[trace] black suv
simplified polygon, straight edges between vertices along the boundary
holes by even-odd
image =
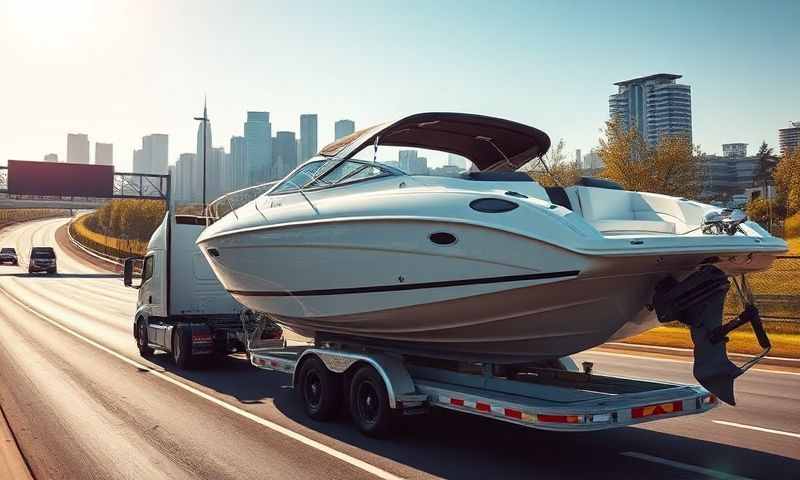
[[[7,263],[14,265],[18,265],[18,259],[17,254],[14,248],[7,247],[9,248],[4,248],[0,249],[0,264]]]
[[[28,270],[29,273],[40,272],[44,271],[49,274],[57,273],[56,256],[52,247],[33,247],[30,254],[30,260]]]

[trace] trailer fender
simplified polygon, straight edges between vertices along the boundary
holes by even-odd
[[[304,359],[311,355],[318,357],[329,371],[336,373],[345,373],[358,363],[365,363],[370,365],[379,373],[385,384],[389,399],[389,404],[392,409],[398,408],[398,403],[406,396],[417,396],[414,383],[408,371],[400,360],[390,356],[378,354],[364,355],[346,352],[334,352],[322,349],[307,349],[301,355],[296,364],[292,382],[295,387],[297,375]]]

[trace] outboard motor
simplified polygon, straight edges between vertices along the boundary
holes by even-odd
[[[657,284],[653,304],[660,322],[679,321],[689,326],[694,347],[694,361],[693,374],[700,384],[721,400],[731,405],[735,405],[733,385],[736,378],[756,363],[767,354],[771,347],[757,309],[754,305],[746,281],[742,275],[741,281],[733,280],[745,306],[744,311],[735,319],[722,325],[725,298],[730,286],[727,275],[714,266],[704,266],[679,283],[670,277]],[[734,365],[728,358],[726,348],[727,334],[746,323],[751,324],[763,352],[752,360],[741,366]]]

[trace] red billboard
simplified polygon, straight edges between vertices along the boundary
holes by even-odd
[[[96,197],[112,197],[113,193],[114,173],[114,167],[110,165],[99,165],[34,161],[8,160],[8,193],[18,195],[61,196]]]

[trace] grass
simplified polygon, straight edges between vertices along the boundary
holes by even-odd
[[[764,324],[768,331],[772,346],[769,356],[793,358],[800,358],[800,324],[787,322],[768,322]],[[657,328],[633,337],[623,340],[627,343],[682,348],[689,348],[693,346],[688,327],[666,326]],[[760,353],[761,349],[752,331],[743,326],[742,329],[730,333],[727,348],[729,353],[755,354]]]
[[[788,255],[800,255],[800,237],[793,238],[786,239],[789,246],[789,251]]]

